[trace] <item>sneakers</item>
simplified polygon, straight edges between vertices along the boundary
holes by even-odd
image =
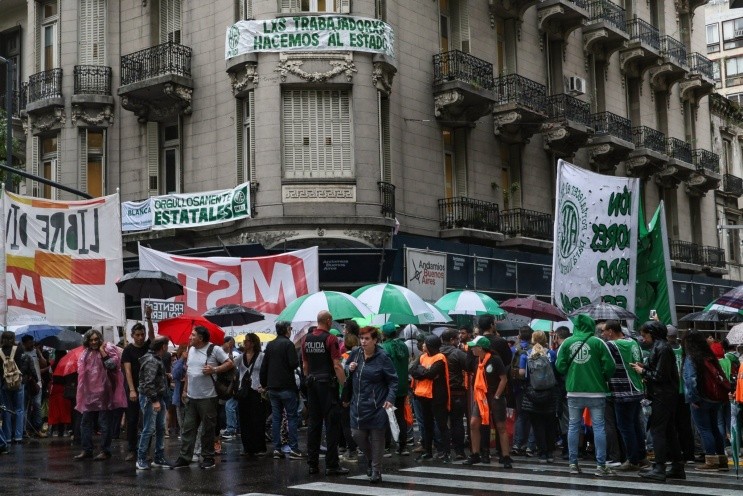
[[[618,471],[624,472],[633,471],[639,471],[642,467],[638,464],[634,464],[632,463],[628,460],[627,460],[615,469]]]
[[[147,461],[143,460],[137,460],[136,465],[136,469],[139,470],[148,470],[150,469],[150,465]]]
[[[612,468],[616,468],[622,465],[622,462],[615,461],[611,461],[607,460],[606,465],[608,467]]]
[[[202,469],[211,469],[215,467],[215,462],[214,458],[206,457],[205,457],[199,466]]]
[[[410,455],[410,451],[409,451],[404,447],[397,451],[398,456],[408,456]]]
[[[463,465],[473,465],[478,464],[481,462],[481,458],[479,453],[472,453],[463,463]]]
[[[594,474],[596,477],[602,477],[615,476],[616,474],[611,468],[605,465],[603,466],[597,466],[595,471]]]
[[[417,461],[425,461],[432,460],[433,458],[433,454],[431,453],[425,453],[424,451],[424,453],[417,457],[416,460]]]
[[[579,466],[576,464],[570,464],[569,469],[570,469],[569,472],[571,475],[576,475],[581,474],[581,470]]]
[[[337,467],[326,468],[325,473],[326,476],[332,476],[345,475],[349,473],[349,471],[346,467],[339,466]]]
[[[157,468],[170,468],[170,463],[168,462],[163,458],[157,458],[152,462],[151,466]]]
[[[283,459],[285,458],[285,454],[282,451],[278,450],[274,449],[276,450],[273,450],[273,455],[272,455],[274,459]]]
[[[87,459],[92,459],[93,457],[93,452],[84,451],[72,458],[76,461],[79,461]],[[6,447],[7,449],[7,444]]]
[[[292,449],[288,452],[288,455],[289,459],[294,460],[300,460],[304,458],[304,454],[301,451]]]
[[[171,467],[171,469],[178,469],[188,467],[190,466],[191,462],[185,458],[179,457]]]
[[[225,431],[221,433],[221,435],[222,439],[227,440],[231,440],[237,438],[237,435],[232,431],[226,431],[225,429]]]
[[[392,457],[392,453],[390,448],[386,448],[383,455],[384,458],[390,458]]]
[[[341,461],[356,463],[354,462],[358,462],[358,456],[355,450],[347,450],[344,454],[339,457]]]

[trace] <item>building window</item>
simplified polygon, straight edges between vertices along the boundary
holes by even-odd
[[[388,96],[378,92],[379,99],[378,103],[379,121],[380,158],[381,166],[381,181],[392,183],[391,145],[390,124],[390,101]]]
[[[40,70],[45,71],[58,67],[58,5],[56,0],[52,1],[41,4],[40,17],[40,33],[39,33],[41,45],[40,56]]]
[[[375,17],[386,22],[387,14],[386,0],[375,0]]]
[[[58,175],[58,138],[55,134],[54,136],[39,138],[41,142],[40,158],[41,170],[39,175],[45,179],[53,181],[57,181]],[[41,196],[38,191],[34,191],[34,196],[40,196],[47,199],[56,199],[58,190],[50,185],[41,184]]]
[[[12,61],[14,66],[13,88],[16,92],[20,86],[21,80],[21,27],[15,27],[0,33],[0,56]],[[4,101],[6,89],[6,77],[0,77],[0,100]],[[0,70],[4,76],[7,72],[7,68],[3,65]]]
[[[726,79],[725,86],[728,87],[735,86],[743,84],[743,56],[738,56],[725,59],[725,65]]]
[[[105,193],[104,181],[105,177],[105,130],[100,130],[80,128],[80,158],[79,177],[80,189],[86,192],[93,197],[102,197]]]
[[[707,53],[714,53],[719,52],[720,48],[720,43],[718,22],[713,24],[708,24],[706,27]]]
[[[470,41],[469,18],[468,4],[467,0],[439,0],[440,38],[440,47],[442,52],[446,52],[452,50],[459,50],[466,53],[470,53]]]
[[[723,48],[726,50],[732,49],[743,46],[743,18],[734,19],[722,22],[723,38]]]
[[[444,164],[445,192],[445,198],[463,197],[467,197],[467,175],[466,144],[466,130],[463,128],[443,128],[442,133],[443,157]]]
[[[729,100],[739,106],[743,106],[743,93],[732,93],[734,94],[729,94],[725,97]]]
[[[159,37],[160,43],[172,42],[177,44],[181,44],[181,0],[160,0],[160,4],[159,15],[160,13]]]
[[[312,90],[285,90],[282,94],[282,128],[284,177],[288,179],[353,178],[354,174],[352,146],[352,133],[350,91]]]
[[[255,126],[254,97],[254,91],[250,90],[246,98],[240,100],[236,100],[237,133],[237,183],[241,184],[247,181],[255,181],[255,136],[254,132]]]
[[[79,62],[83,65],[92,65],[105,66],[105,0],[80,0],[79,31]]]
[[[180,127],[178,123],[171,123],[162,125],[163,137],[162,160],[162,169],[161,173],[163,188],[163,193],[167,194],[180,193],[181,189],[180,139]]]
[[[740,261],[740,234],[738,229],[732,228],[726,230],[728,244],[727,255],[728,262],[737,263]],[[736,219],[727,218],[727,223],[730,225],[737,225],[738,223]]]
[[[319,12],[351,13],[351,0],[278,0],[279,13]]]
[[[721,74],[720,61],[715,59],[712,63],[713,73],[713,77],[716,82],[720,82],[721,80]]]
[[[253,8],[253,0],[238,0],[239,9],[239,19],[244,20],[250,19],[254,19]]]

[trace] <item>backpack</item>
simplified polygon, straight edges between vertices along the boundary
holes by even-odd
[[[513,381],[523,381],[519,373],[521,356],[527,354],[531,349],[531,347],[526,348],[522,348],[520,344],[518,344],[515,352],[513,353],[511,361],[511,368],[510,372],[509,383]]]
[[[0,357],[3,361],[3,376],[4,388],[9,391],[19,391],[23,383],[23,379],[22,374],[15,360],[15,354],[18,346],[13,346],[8,358],[1,349],[0,352]]]
[[[216,374],[216,380],[213,375],[211,376],[217,396],[220,400],[227,400],[234,397],[234,395],[238,387],[235,368],[233,368],[228,371]],[[214,344],[210,344],[207,350],[207,361],[211,355],[215,346]],[[223,362],[218,365],[221,365]]]
[[[529,384],[533,390],[540,391],[550,389],[557,385],[557,382],[548,356],[543,355],[529,357],[527,364]]]
[[[698,382],[700,385],[700,395],[711,401],[719,402],[728,400],[728,395],[732,390],[732,386],[729,380],[725,375],[721,368],[717,359],[705,359],[703,365],[703,370],[698,371]]]

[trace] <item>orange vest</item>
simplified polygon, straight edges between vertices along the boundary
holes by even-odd
[[[441,353],[431,356],[427,354],[420,355],[420,364],[426,368],[430,368],[435,363],[440,360],[444,362],[446,384],[447,386],[447,411],[450,411],[450,401],[449,378],[448,363],[445,356]],[[417,379],[415,382],[414,394],[417,396],[430,399],[433,398],[433,379]]]
[[[737,384],[735,394],[735,401],[739,403],[743,403],[743,367],[741,367],[741,371],[739,371],[738,376]]]
[[[486,353],[484,357],[480,360],[475,377],[474,388],[474,397],[480,413],[481,424],[486,426],[489,425],[490,417],[489,403],[487,396],[487,383],[484,371],[485,367],[491,356],[491,353]]]

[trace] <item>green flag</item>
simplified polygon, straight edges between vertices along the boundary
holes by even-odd
[[[676,324],[675,304],[671,274],[669,249],[663,202],[661,202],[646,230],[641,206],[640,213],[637,268],[635,314],[639,317],[635,322],[636,329],[648,320],[651,308],[657,310],[660,321],[666,324]]]

